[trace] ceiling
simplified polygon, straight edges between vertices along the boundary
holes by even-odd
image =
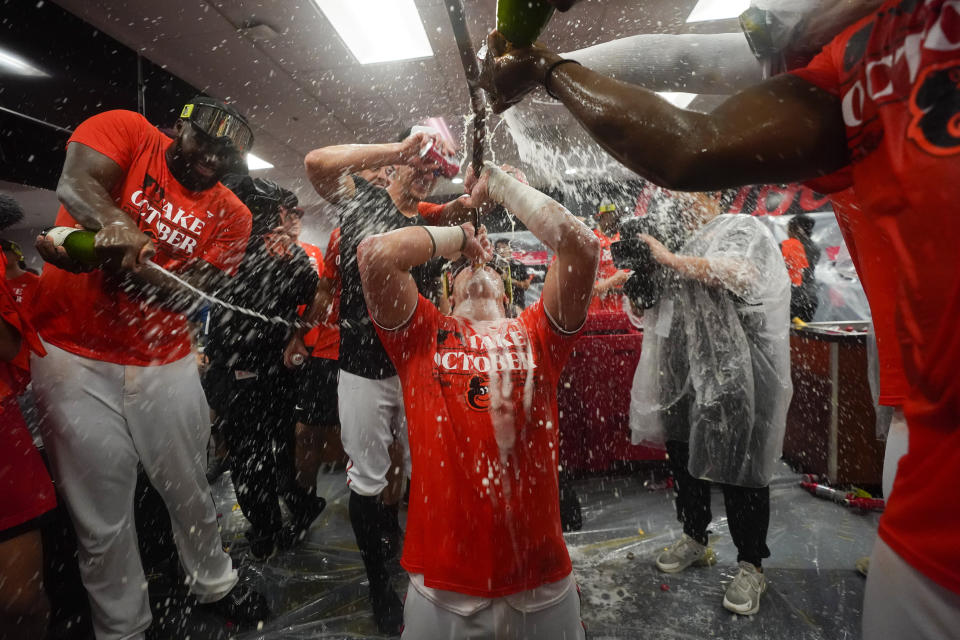
[[[456,137],[462,135],[469,104],[466,83],[443,0],[415,0],[434,54],[428,59],[365,65],[358,63],[312,0],[267,1],[243,0],[57,0],[57,4],[206,93],[233,102],[252,120],[256,137],[254,152],[275,166],[260,173],[294,189],[308,210],[324,216],[326,206],[305,181],[302,160],[310,149],[332,144],[390,142],[405,128],[427,117],[444,117]],[[682,33],[691,29],[684,21],[697,0],[587,0],[566,14],[557,14],[542,37],[547,45],[562,52],[637,33]],[[463,0],[472,37],[478,44],[494,24],[496,0]],[[508,135],[495,135],[493,152],[498,161],[519,160]],[[728,21],[696,26],[699,30],[734,31],[736,26]],[[244,30],[249,25],[266,25],[277,34],[271,39],[259,39],[259,29]],[[551,114],[563,112],[545,97],[534,107]],[[555,126],[567,116],[560,114],[548,118]],[[453,193],[458,187],[447,183],[442,190]],[[573,130],[577,127],[567,122],[563,129]]]

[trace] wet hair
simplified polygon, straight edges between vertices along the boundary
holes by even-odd
[[[412,133],[412,127],[407,127],[401,132],[396,141],[398,142],[402,142],[408,138]]]
[[[494,245],[495,249],[503,245],[509,245],[510,243],[509,239],[504,238],[500,238],[495,241]]]
[[[0,194],[0,230],[6,229],[22,221],[25,215],[23,210],[18,201],[12,197],[5,194]]]

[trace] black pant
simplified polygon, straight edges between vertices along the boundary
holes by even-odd
[[[769,496],[769,487],[749,488],[720,483],[723,492],[725,507],[732,539],[738,550],[738,561],[747,561],[760,568],[762,559],[771,556],[766,541],[770,515]],[[712,518],[710,493],[712,482],[694,478],[687,470],[689,452],[688,443],[670,439],[666,444],[670,464],[675,484],[677,515],[685,534],[704,545],[708,542],[706,531]]]
[[[223,413],[219,418],[229,450],[229,464],[240,507],[252,526],[249,535],[253,540],[274,535],[282,528],[282,517],[278,497],[283,499],[295,517],[306,510],[314,497],[297,483],[294,457],[295,437],[294,400],[292,396],[291,375],[284,370],[273,370],[249,379],[239,380],[232,374]]]

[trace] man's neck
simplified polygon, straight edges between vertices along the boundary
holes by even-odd
[[[419,200],[410,195],[399,183],[393,182],[388,186],[387,191],[397,209],[405,216],[409,218],[418,215],[418,206]]]
[[[499,301],[489,298],[469,298],[457,304],[452,315],[458,317],[462,317],[473,322],[500,320],[505,317],[503,306]]]

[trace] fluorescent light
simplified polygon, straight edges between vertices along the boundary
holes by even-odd
[[[19,75],[33,77],[51,77],[47,73],[34,66],[22,58],[4,49],[0,49],[0,71],[7,71]]]
[[[338,33],[360,64],[365,64],[428,57],[434,55],[413,0],[313,0]]]
[[[248,168],[250,171],[256,170],[269,169],[274,167],[274,165],[260,158],[252,153],[247,153],[246,160]]]
[[[571,175],[576,174],[578,170],[576,168],[570,167],[565,170],[565,174],[567,175]]]
[[[455,177],[450,181],[454,184],[462,184],[464,181],[464,179],[459,177]]]
[[[719,20],[737,17],[750,6],[750,0],[700,0],[691,12],[686,21],[688,23],[693,22]]]
[[[696,98],[697,94],[680,92],[658,92],[659,95],[678,108],[684,109]]]

